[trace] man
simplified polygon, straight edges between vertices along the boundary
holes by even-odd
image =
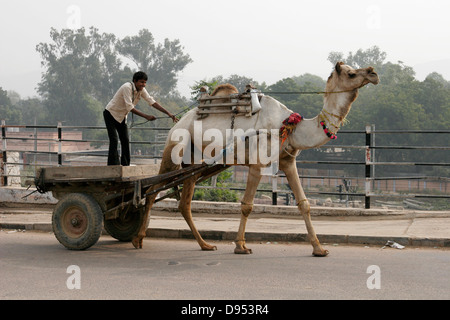
[[[147,101],[149,105],[162,112],[167,114],[175,122],[179,121],[176,117],[164,108],[151,97],[145,88],[148,77],[144,72],[138,72],[133,75],[133,81],[125,84],[119,89],[113,98],[106,107],[103,114],[110,142],[108,156],[108,165],[115,165],[130,166],[130,160],[129,135],[126,121],[129,111],[150,121],[157,119],[154,116],[145,114],[134,107],[142,98]],[[121,147],[121,158],[119,162],[118,145],[118,139],[120,139]]]

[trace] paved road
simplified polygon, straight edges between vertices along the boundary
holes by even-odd
[[[219,250],[212,252],[202,252],[194,240],[175,240],[146,238],[144,249],[136,250],[127,243],[121,243],[104,235],[95,246],[85,251],[70,251],[61,246],[52,234],[47,232],[16,232],[4,230],[0,232],[0,269],[2,273],[0,280],[0,300],[17,299],[175,299],[202,300],[214,299],[229,300],[249,299],[264,300],[309,299],[450,299],[450,250],[431,248],[406,248],[402,250],[377,246],[333,246],[332,254],[325,258],[311,257],[311,245],[302,244],[254,242],[249,244],[254,253],[250,255],[233,255],[234,244],[228,241],[215,242]]]
[[[326,243],[384,245],[389,239],[409,247],[425,246],[450,248],[450,212],[412,212],[392,213],[376,211],[374,215],[364,216],[354,215],[349,212],[331,211],[329,216],[312,216],[313,224],[321,242]],[[298,215],[260,213],[251,215],[246,227],[246,239],[254,241],[262,239],[269,241],[306,241],[306,228],[303,219]],[[7,207],[0,207],[0,229],[18,229],[51,231],[52,212],[53,208]],[[238,214],[214,214],[210,213],[194,212],[194,221],[197,227],[205,238],[221,240],[235,240],[240,218]],[[193,236],[187,224],[178,212],[172,212],[153,210],[147,235],[151,237],[162,238],[184,238]],[[278,207],[266,207],[272,209]]]

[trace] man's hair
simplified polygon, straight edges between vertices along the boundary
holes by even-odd
[[[138,80],[143,80],[147,81],[148,79],[148,78],[147,74],[141,71],[137,72],[133,75],[133,82],[140,81]]]

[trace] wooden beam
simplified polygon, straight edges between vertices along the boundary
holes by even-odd
[[[197,107],[200,108],[206,108],[221,107],[225,107],[244,106],[251,106],[251,101],[238,101],[234,102],[225,103],[209,104],[201,104]]]

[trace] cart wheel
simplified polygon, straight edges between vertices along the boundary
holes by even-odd
[[[53,212],[52,219],[52,225],[54,233],[59,242],[69,249],[74,250],[83,250],[89,248],[97,242],[102,232],[103,214],[99,205],[93,197],[87,194],[72,193],[67,195],[58,202]]]
[[[137,209],[133,207],[122,211],[117,219],[112,219],[104,220],[104,226],[106,231],[114,238],[120,241],[127,242],[131,241],[133,237],[137,234],[143,214],[144,207]]]

